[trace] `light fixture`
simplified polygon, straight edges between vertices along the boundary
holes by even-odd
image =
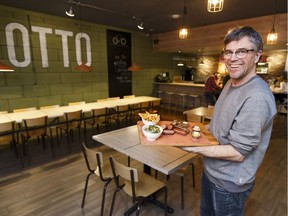
[[[0,72],[11,72],[15,70],[10,66],[5,64],[4,64],[0,62]]]
[[[223,10],[224,2],[224,0],[208,0],[207,8],[208,12],[219,12]]]
[[[65,12],[67,16],[73,17],[76,15],[73,13],[73,9],[71,5],[70,8],[66,11]]]
[[[276,15],[275,13],[273,20],[273,24],[271,32],[267,35],[267,44],[275,44],[277,43],[278,35],[278,34],[275,30],[274,25],[275,27],[275,21]]]
[[[186,39],[188,36],[188,30],[185,26],[185,20],[187,12],[186,1],[187,0],[184,0],[183,16],[183,23],[182,27],[179,31],[179,38],[182,39]]]
[[[183,62],[179,62],[178,61],[177,66],[182,67],[184,66],[184,63]]]
[[[200,61],[199,65],[201,66],[205,65],[203,58],[204,48],[203,50],[203,47],[201,51],[199,50],[201,53],[200,56],[201,61]]]
[[[143,21],[138,25],[137,26],[138,28],[142,30],[144,29],[144,25]]]
[[[133,72],[137,72],[143,69],[140,67],[134,62],[133,63],[130,67],[129,66],[127,70]],[[136,61],[135,60],[135,21],[136,17],[133,17],[134,21],[134,29],[133,34],[134,32],[133,39],[133,45],[132,43],[133,49],[133,61]]]
[[[74,67],[75,70],[85,72],[91,72],[92,71],[92,67],[88,66],[83,62],[81,64]]]
[[[74,71],[75,70],[83,72],[90,72],[92,71],[92,67],[91,67],[87,65],[82,61],[81,64],[78,65],[74,67]],[[80,4],[78,4],[79,8],[80,18],[80,29],[81,35],[82,37],[82,31],[83,33],[82,28],[82,12],[81,8],[82,9]]]

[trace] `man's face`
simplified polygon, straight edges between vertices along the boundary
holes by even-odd
[[[232,83],[236,84],[234,85],[239,85],[244,83],[250,79],[250,78],[256,74],[256,64],[258,61],[261,55],[261,51],[256,51],[256,47],[249,39],[248,37],[244,37],[238,41],[233,41],[226,45],[225,49],[226,51],[228,50],[233,52],[232,56],[228,59],[224,59],[226,67],[229,72],[232,79]],[[250,50],[244,58],[240,58],[236,55],[235,51],[240,50],[238,49],[243,49]],[[251,51],[253,48],[255,51]]]

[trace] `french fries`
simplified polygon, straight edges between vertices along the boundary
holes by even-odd
[[[160,115],[156,114],[150,114],[150,113],[146,111],[145,113],[139,113],[139,116],[146,121],[155,122],[159,122],[160,120]]]

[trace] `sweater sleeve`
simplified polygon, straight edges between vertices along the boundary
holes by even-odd
[[[273,119],[275,112],[269,108],[273,102],[267,95],[263,94],[259,94],[254,96],[247,98],[240,108],[231,128],[229,134],[229,139],[232,146],[237,150],[244,156],[248,154],[261,143],[262,135],[262,129],[266,127]]]

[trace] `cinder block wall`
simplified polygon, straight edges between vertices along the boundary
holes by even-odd
[[[128,30],[115,28],[82,21],[80,26],[80,21],[75,19],[58,17],[4,6],[0,5],[0,59],[3,63],[11,65],[8,59],[5,31],[5,26],[10,23],[19,23],[26,27],[29,33],[29,37],[31,52],[31,63],[26,67],[14,67],[15,72],[0,72],[0,111],[5,110],[12,111],[12,109],[36,106],[37,107],[56,104],[65,105],[69,102],[78,101],[84,101],[88,102],[95,101],[100,98],[109,97],[108,92],[108,72],[106,42],[106,28],[110,29],[128,32],[132,33],[132,39],[135,35],[135,43],[134,54],[137,64],[141,66],[144,70],[132,73],[132,94],[139,95],[151,95],[153,87],[154,77],[158,74],[164,72],[169,72],[171,76],[183,73],[173,64],[171,54],[154,52],[152,51],[151,38],[145,34],[138,32],[135,33]],[[91,41],[92,61],[93,72],[78,72],[73,69],[76,65],[75,35],[82,30],[90,36]],[[39,37],[39,33],[31,31],[31,26],[38,26],[53,29],[53,34],[46,34],[49,65],[48,69],[42,67]],[[68,37],[69,57],[70,64],[68,68],[64,67],[63,62],[61,36],[55,34],[55,29],[59,29],[73,32],[73,37]],[[23,55],[23,46],[21,34],[16,32],[14,38],[17,60],[24,59]]]

